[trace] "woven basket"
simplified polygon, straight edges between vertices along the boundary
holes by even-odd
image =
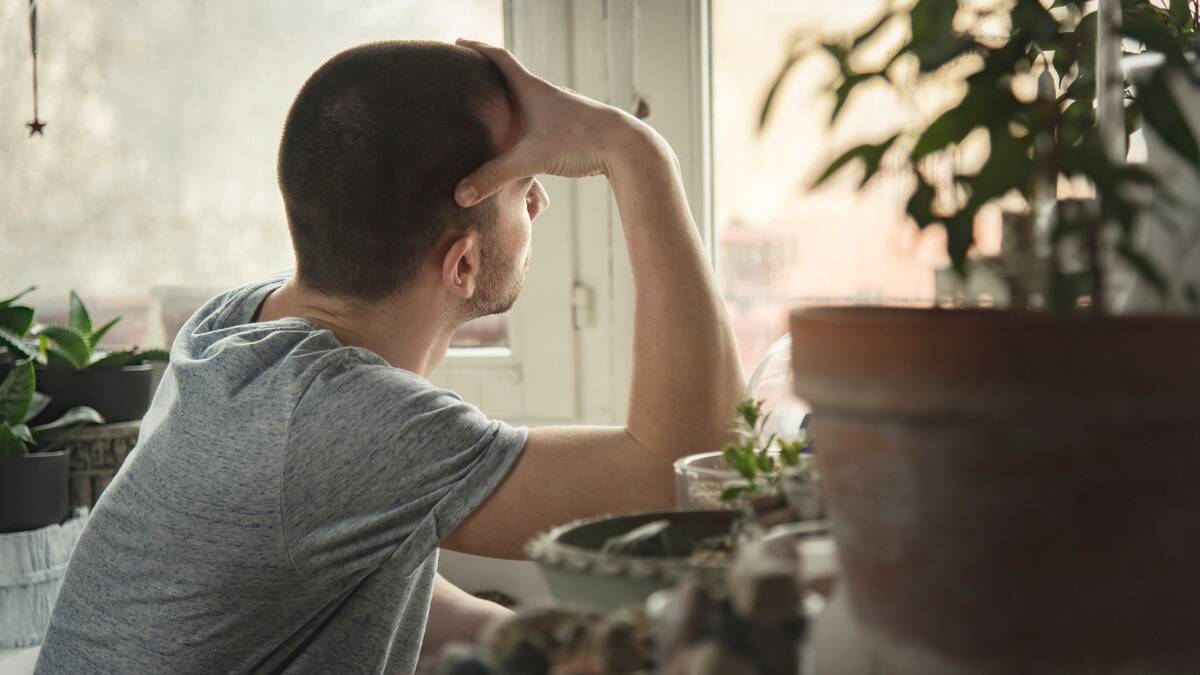
[[[40,450],[69,450],[71,454],[69,481],[69,495],[72,508],[85,507],[90,509],[113,478],[128,454],[137,442],[140,426],[140,421],[72,428],[56,434],[46,440]]]

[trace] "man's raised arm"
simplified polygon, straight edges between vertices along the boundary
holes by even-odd
[[[743,390],[743,377],[732,331],[686,200],[676,158],[665,140],[647,125],[625,113],[551,84],[529,73],[508,51],[474,42],[459,41],[491,57],[505,75],[515,105],[524,122],[524,133],[515,146],[475,171],[461,183],[455,197],[463,207],[475,204],[507,183],[540,173],[568,176],[607,175],[616,198],[631,259],[636,291],[633,381],[626,427],[553,427],[532,430],[521,458],[495,493],[443,542],[448,548],[497,557],[521,557],[521,546],[535,533],[576,518],[612,512],[671,508],[673,495],[672,462],[689,453],[719,449],[728,436],[735,405]]]

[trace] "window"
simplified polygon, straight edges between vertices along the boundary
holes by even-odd
[[[465,34],[499,44],[504,42],[503,0],[450,0],[436,3],[390,0],[367,0],[350,4],[326,0],[231,2],[175,0],[132,2],[104,0],[91,3],[39,3],[40,113],[48,123],[45,137],[28,137],[23,126],[32,113],[27,3],[4,3],[0,8],[3,51],[0,66],[9,95],[0,108],[0,203],[5,259],[0,268],[0,296],[35,283],[42,321],[65,315],[67,289],[78,288],[98,316],[123,315],[127,318],[110,335],[113,343],[145,345],[168,340],[198,305],[216,292],[287,269],[292,264],[289,239],[275,176],[276,151],[287,109],[302,83],[317,66],[341,49],[372,40],[411,38],[451,40]],[[463,329],[455,346],[506,346],[509,338],[506,318],[495,316]]]
[[[565,4],[522,0],[365,0],[351,4],[329,0],[263,0],[236,2],[98,0],[90,3],[39,3],[40,116],[48,123],[45,137],[28,138],[24,125],[32,111],[27,3],[0,5],[0,70],[12,93],[0,103],[0,236],[6,256],[0,266],[0,295],[35,283],[40,289],[30,298],[45,323],[65,320],[67,289],[78,289],[98,317],[125,316],[106,343],[147,346],[164,343],[203,301],[221,291],[291,267],[290,242],[275,176],[277,146],[288,106],[308,75],[330,56],[350,46],[380,39],[454,39],[462,35],[507,45],[535,69],[569,84],[567,44],[570,13]],[[488,412],[514,422],[567,420],[576,418],[575,353],[572,319],[572,195],[567,181],[545,181],[554,206],[539,219],[533,235],[538,258],[521,299],[507,315],[475,321],[461,329],[433,381],[453,388]]]
[[[844,171],[816,190],[807,187],[832,158],[851,145],[882,140],[892,122],[909,118],[913,102],[901,100],[882,87],[854,93],[833,134],[828,121],[834,100],[827,93],[834,65],[818,57],[795,68],[781,89],[770,120],[761,135],[756,132],[763,99],[784,58],[794,32],[827,37],[854,31],[877,16],[879,1],[760,3],[752,11],[736,0],[713,0],[713,128],[715,253],[720,285],[735,326],[745,368],[751,369],[772,342],[787,331],[787,310],[797,306],[850,301],[893,304],[930,303],[934,292],[934,268],[943,261],[937,233],[920,235],[904,220],[903,209],[912,185],[901,175],[884,175],[860,194],[854,171]]]

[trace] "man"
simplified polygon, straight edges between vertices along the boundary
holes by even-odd
[[[232,291],[203,306],[183,329],[135,450],[94,510],[69,566],[38,665],[40,673],[409,672],[447,640],[472,640],[484,622],[507,611],[467,595],[436,575],[437,547],[515,559],[532,534],[575,518],[607,512],[670,508],[672,500],[671,463],[685,452],[720,447],[743,382],[734,341],[685,200],[676,162],[664,139],[635,118],[534,77],[503,49],[461,40],[458,46],[420,42],[375,43],[341,53],[311,75],[290,110],[280,147],[279,177],[297,260],[296,274]],[[520,290],[529,258],[531,221],[548,205],[535,174],[607,176],[619,207],[636,282],[634,377],[626,426],[518,429],[494,420],[426,379],[444,356],[456,328],[472,318],[508,309]]]

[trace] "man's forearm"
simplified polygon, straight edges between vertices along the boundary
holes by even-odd
[[[476,644],[483,628],[492,621],[513,615],[511,611],[494,603],[473,596],[454,585],[438,573],[435,578],[432,599],[419,659],[419,671],[427,670],[437,661],[443,648],[448,644],[456,642]]]
[[[632,265],[636,292],[633,378],[627,428],[637,440],[648,447],[676,455],[719,448],[728,437],[735,406],[745,386],[731,326],[687,203],[676,158],[664,139],[640,123],[632,123],[613,154],[608,175],[617,202]]]

